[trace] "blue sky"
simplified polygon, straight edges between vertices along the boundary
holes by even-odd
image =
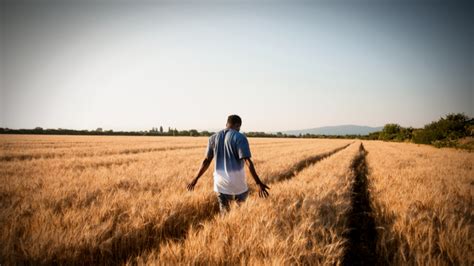
[[[1,5],[0,72],[0,127],[29,128],[38,126],[49,128],[140,130],[162,125],[185,129],[218,129],[224,126],[227,115],[236,113],[243,117],[243,131],[275,131],[344,124],[378,126],[390,123],[419,127],[451,112],[463,112],[473,117],[474,12],[472,3],[456,1],[324,1],[314,2],[266,1],[192,2],[110,1],[4,1]]]

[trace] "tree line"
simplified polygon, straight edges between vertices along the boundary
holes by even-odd
[[[472,139],[466,142],[461,142],[460,140],[474,137],[474,119],[462,113],[453,113],[440,118],[438,121],[434,121],[426,125],[422,128],[403,127],[397,124],[386,124],[382,130],[383,131],[371,133],[365,137],[366,139],[375,140],[406,142],[412,142],[418,144],[429,144],[438,147],[457,147],[470,149],[474,148],[474,144]]]
[[[179,130],[170,127],[167,131],[164,131],[162,125],[158,128],[153,127],[151,130],[133,131],[123,131],[105,130],[100,127],[94,130],[84,130],[64,129],[60,128],[56,129],[44,129],[41,127],[37,127],[33,129],[18,129],[0,128],[0,134],[29,134],[52,135],[95,135],[138,136],[209,136],[213,134],[213,132],[205,131],[199,131],[195,129],[185,130]]]
[[[463,113],[448,114],[448,115],[426,125],[422,128],[403,127],[398,124],[386,124],[381,131],[371,133],[367,135],[330,135],[308,134],[290,135],[280,132],[275,133],[257,132],[245,132],[247,137],[282,138],[334,138],[357,139],[408,142],[420,144],[429,144],[438,147],[450,147],[473,148],[474,145],[472,141],[466,144],[458,142],[461,139],[474,136],[474,120]],[[82,130],[64,129],[60,128],[56,129],[45,129],[38,127],[31,129],[18,129],[0,128],[0,134],[33,134],[56,135],[106,135],[129,136],[210,136],[215,132],[205,131],[199,131],[195,129],[185,130],[179,130],[175,128],[168,127],[166,131],[161,127],[154,127],[150,130],[140,131],[121,131],[105,130],[101,128],[94,130]]]
[[[105,130],[101,128],[97,128],[96,130],[84,130],[64,129],[60,128],[56,129],[44,129],[40,127],[37,127],[33,129],[18,129],[0,128],[0,134],[28,134],[51,135],[101,135],[134,136],[210,136],[216,132],[208,131],[199,131],[195,129],[185,130],[179,130],[175,128],[169,128],[165,132],[162,127],[154,127],[150,130],[140,131],[123,131]],[[280,132],[274,133],[270,133],[254,131],[244,133],[248,137],[273,138],[347,138],[354,139],[368,137],[361,135],[331,135],[309,134],[310,133],[295,135],[291,135]]]

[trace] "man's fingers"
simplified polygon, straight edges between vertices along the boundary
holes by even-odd
[[[269,195],[268,191],[264,190],[263,193],[265,197],[268,197]]]
[[[268,197],[269,195],[269,194],[266,190],[262,189],[263,190],[259,190],[259,197],[264,198]]]

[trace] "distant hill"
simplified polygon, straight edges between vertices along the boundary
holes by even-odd
[[[354,125],[341,125],[337,126],[330,126],[322,127],[307,129],[298,130],[282,131],[282,133],[290,135],[294,135],[305,134],[310,133],[308,134],[325,135],[366,135],[373,132],[380,131],[384,128],[382,127],[374,127]]]

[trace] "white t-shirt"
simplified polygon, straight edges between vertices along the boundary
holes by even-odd
[[[246,164],[243,159],[252,157],[251,156],[248,140],[244,134],[232,129],[224,129],[210,136],[206,152],[206,158],[216,158],[214,173],[214,191],[225,194],[232,195],[236,195],[241,194],[247,191],[248,187],[246,182],[244,165]]]

